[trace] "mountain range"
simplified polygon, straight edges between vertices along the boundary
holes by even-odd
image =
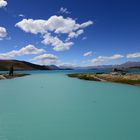
[[[108,69],[118,68],[122,69],[120,68],[130,69],[128,68],[132,69],[130,68],[134,69],[137,68],[135,69],[140,69],[140,62],[135,62],[129,61],[122,64],[114,65],[102,65],[94,66],[80,67],[76,67],[76,69],[85,69],[89,70],[96,69]]]
[[[35,64],[25,61],[13,60],[0,60],[0,69],[1,71],[8,70],[9,70],[9,68],[13,65],[15,70],[65,70],[80,69],[86,70],[99,69],[105,69],[120,68],[135,68],[140,69],[140,62],[128,62],[118,65],[104,65],[96,66],[80,67],[59,67],[55,65],[46,65],[48,66]]]

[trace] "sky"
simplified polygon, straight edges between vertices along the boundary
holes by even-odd
[[[28,61],[34,63],[46,65],[73,66],[90,66],[99,65],[120,64],[129,61],[140,61],[140,0],[38,0],[0,0],[0,59],[14,59]]]

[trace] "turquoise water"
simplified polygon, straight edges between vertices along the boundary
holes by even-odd
[[[36,72],[32,72],[32,75],[30,76],[8,80],[1,80],[0,83],[0,140],[140,140],[140,87],[133,86],[113,83],[105,83],[90,81],[86,81],[68,77],[64,75],[71,71],[60,71],[62,72],[55,71],[45,72],[40,71]]]

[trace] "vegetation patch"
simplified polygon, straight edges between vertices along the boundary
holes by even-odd
[[[138,73],[128,73],[124,75],[119,73],[116,73],[114,76],[113,73],[99,73],[101,74],[97,73],[95,74],[91,73],[82,74],[82,73],[80,74],[68,74],[69,77],[73,77],[85,80],[98,81],[105,81],[114,82],[127,84],[136,85],[140,85],[140,74]]]

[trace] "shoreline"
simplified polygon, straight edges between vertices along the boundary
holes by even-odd
[[[24,74],[18,73],[14,73],[13,76],[9,76],[9,74],[0,74],[0,80],[12,79],[15,78],[22,77],[30,75],[31,74]]]
[[[112,73],[79,73],[71,74],[67,74],[68,77],[77,78],[83,80],[95,81],[102,82],[111,82],[118,83],[127,84],[131,85],[140,86],[140,73],[127,73],[124,75],[119,73],[115,73],[111,72]]]

